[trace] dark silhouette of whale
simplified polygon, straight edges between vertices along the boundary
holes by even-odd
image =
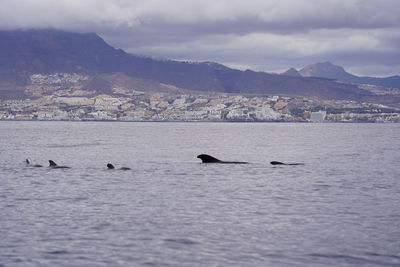
[[[107,164],[108,169],[115,169],[114,165],[110,163]],[[120,170],[132,170],[130,168],[126,167],[121,167]]]
[[[285,163],[277,161],[271,161],[270,164],[275,165],[304,165],[304,163]]]
[[[30,159],[26,159],[26,166],[29,167],[44,167],[42,165],[38,164],[31,164],[29,160]]]
[[[196,157],[202,160],[202,163],[212,163],[229,164],[248,164],[248,162],[229,161],[223,161],[209,155],[205,154],[201,154]]]
[[[56,164],[53,160],[49,160],[49,167],[52,168],[71,168],[67,166],[60,166]]]

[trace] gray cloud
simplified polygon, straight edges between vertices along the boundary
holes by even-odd
[[[247,1],[237,0],[92,0],[2,0],[0,12],[0,29],[29,28],[57,28],[67,30],[85,32],[98,32],[108,43],[133,53],[176,59],[217,61],[238,67],[269,71],[279,71],[293,66],[298,68],[311,63],[328,60],[341,64],[361,74],[387,74],[400,73],[400,63],[398,50],[400,37],[400,7],[397,0],[252,0]]]

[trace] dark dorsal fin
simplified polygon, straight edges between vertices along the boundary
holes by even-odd
[[[201,159],[203,163],[217,163],[222,161],[218,159],[209,155],[205,154],[201,154],[196,157],[200,159]]]
[[[49,160],[49,164],[51,164],[48,166],[53,166],[53,167],[58,165],[54,162],[55,161]]]
[[[114,169],[115,168],[113,164],[109,163],[107,165],[108,169]]]
[[[26,159],[26,164],[29,165],[30,163],[29,159]]]

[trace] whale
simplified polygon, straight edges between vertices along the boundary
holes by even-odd
[[[62,168],[69,168],[71,167],[65,166],[60,166],[56,164],[53,160],[49,160],[49,168],[55,168],[53,169]]]
[[[211,163],[230,164],[248,164],[248,162],[232,161],[226,161],[220,160],[214,157],[207,154],[201,154],[196,157],[202,160],[202,163]],[[286,163],[278,161],[271,161],[270,164],[273,165],[304,165],[304,163]]]
[[[115,169],[114,165],[110,163],[108,163],[107,166],[108,169]],[[130,168],[126,167],[122,167],[118,170],[132,170]]]
[[[270,164],[273,165],[304,165],[304,163],[287,163],[276,161],[271,161]]]
[[[29,160],[30,159],[26,159],[26,166],[29,167],[44,167],[42,165],[38,164],[31,164]]]
[[[201,154],[196,157],[202,160],[202,163],[212,163],[229,164],[248,164],[248,162],[230,161],[223,161],[216,158],[212,156],[205,154]]]

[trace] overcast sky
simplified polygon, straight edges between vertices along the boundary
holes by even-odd
[[[170,59],[198,61],[214,61],[236,68],[257,70],[271,72],[281,72],[291,67],[300,68],[313,63],[327,61],[340,65],[354,74],[363,75],[386,76],[400,73],[400,0],[394,0],[56,0],[0,0],[0,29],[33,28],[53,28],[83,32],[96,32],[110,44],[131,53]]]

